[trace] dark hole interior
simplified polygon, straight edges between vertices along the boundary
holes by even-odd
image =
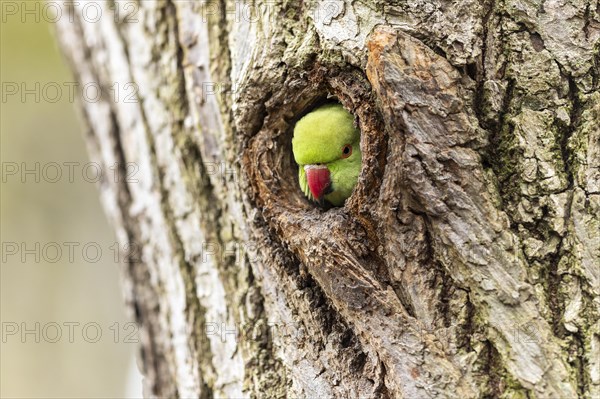
[[[291,74],[288,81],[279,95],[269,100],[261,129],[256,140],[257,145],[252,162],[258,163],[249,167],[257,168],[257,174],[263,177],[262,186],[259,191],[266,206],[284,206],[285,212],[300,213],[331,210],[337,209],[343,213],[349,210],[353,212],[363,208],[377,189],[385,152],[385,138],[383,124],[366,78],[358,71],[326,71],[320,67],[300,79]],[[341,207],[334,207],[326,202],[320,203],[309,200],[302,191],[298,179],[299,168],[293,156],[292,143],[293,134],[296,123],[308,113],[328,103],[340,103],[352,114],[361,133],[360,146],[362,154],[362,162],[358,181],[349,200]]]

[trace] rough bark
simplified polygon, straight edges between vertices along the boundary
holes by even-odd
[[[141,328],[141,361],[146,395],[163,397],[476,398],[490,397],[583,398],[600,397],[600,127],[599,61],[600,7],[592,1],[352,1],[281,1],[270,2],[141,1],[136,4],[135,22],[128,20],[122,3],[100,2],[104,14],[98,23],[87,22],[74,4],[74,20],[60,19],[57,31],[79,82],[109,86],[136,82],[136,102],[118,102],[106,95],[98,102],[82,102],[91,157],[105,166],[136,164],[136,180],[102,181],[100,195],[123,243],[140,249],[122,268],[128,306]],[[344,207],[324,210],[306,201],[299,189],[290,145],[292,124],[304,113],[331,96],[355,114],[362,133],[363,167],[357,187]]]

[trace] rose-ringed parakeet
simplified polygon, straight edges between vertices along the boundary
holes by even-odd
[[[300,119],[295,125],[292,146],[295,161],[299,166],[299,183],[302,190],[308,198],[320,202],[324,199],[335,206],[342,206],[355,187],[361,167],[360,132],[354,125],[354,117],[339,104],[327,104],[317,108]]]

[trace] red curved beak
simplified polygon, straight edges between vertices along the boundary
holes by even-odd
[[[330,173],[328,169],[325,165],[307,165],[304,166],[306,173],[307,180],[309,188],[313,196],[316,200],[320,200],[323,195],[327,193],[331,186]]]

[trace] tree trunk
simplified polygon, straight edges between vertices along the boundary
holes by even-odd
[[[588,398],[600,396],[600,128],[599,59],[600,9],[594,1],[416,1],[333,1],[203,2],[181,1],[99,2],[103,16],[96,22],[82,4],[68,5],[57,25],[61,42],[81,85],[98,83],[103,90],[99,101],[81,101],[91,157],[107,169],[117,167],[116,178],[102,180],[101,195],[124,248],[123,280],[127,303],[141,330],[141,363],[147,397],[355,398],[503,397]],[[335,98],[355,115],[362,134],[363,167],[356,189],[343,208],[321,209],[304,198],[298,184],[290,144],[293,125],[299,117],[328,98]]]

